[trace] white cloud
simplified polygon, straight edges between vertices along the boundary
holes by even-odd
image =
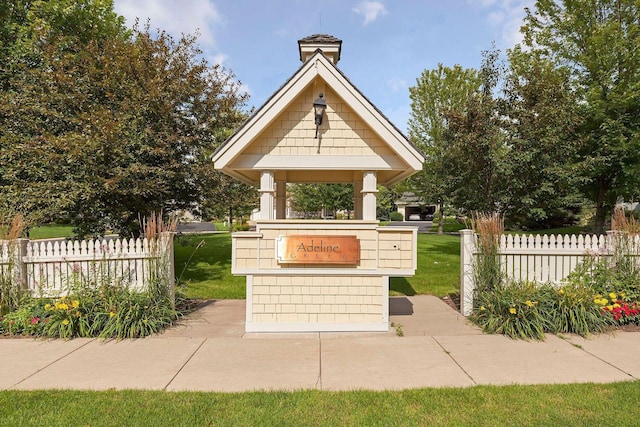
[[[390,88],[393,93],[405,90],[408,86],[407,81],[399,78],[393,78],[389,80],[388,80],[387,84]]]
[[[509,48],[513,47],[517,43],[522,42],[523,37],[520,31],[525,15],[524,7],[533,7],[534,0],[484,0],[481,4],[484,9],[488,9],[487,19],[488,23],[500,33],[500,38],[499,43],[502,47]]]
[[[114,0],[114,7],[115,11],[125,17],[128,25],[132,25],[137,17],[142,25],[149,19],[151,28],[165,30],[174,37],[178,37],[182,34],[199,34],[198,40],[200,45],[211,48],[215,46],[215,40],[212,25],[222,22],[222,18],[214,3],[209,0]]]
[[[217,64],[223,66],[225,61],[228,59],[228,56],[224,54],[220,53],[221,54],[214,55],[214,56],[210,58],[209,62],[213,64]]]
[[[379,1],[362,1],[351,10],[356,13],[364,16],[364,20],[363,27],[374,21],[379,17],[387,13],[387,11],[383,3]]]

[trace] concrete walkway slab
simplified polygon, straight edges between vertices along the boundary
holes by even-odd
[[[432,295],[419,295],[410,297],[390,297],[389,302],[390,320],[397,328],[401,327],[404,336],[462,335],[477,335],[482,334],[481,330],[439,298]]]
[[[640,379],[640,332],[625,332],[621,331],[613,334],[603,334],[590,337],[586,339],[579,336],[573,335],[568,336],[568,340],[594,356],[612,365],[636,379]]]
[[[355,338],[322,340],[322,390],[355,390],[359,389],[378,390],[395,390],[424,387],[467,386],[474,385],[471,380],[431,337],[385,337],[381,338]]]
[[[287,338],[257,340],[219,338],[207,340],[198,351],[181,370],[166,390],[175,391],[184,390],[201,391],[235,392],[253,390],[293,390],[317,388],[320,374],[319,356],[320,348],[319,340]]]
[[[392,297],[390,304],[392,321],[402,325],[403,337],[397,336],[393,328],[388,332],[354,333],[294,333],[244,334],[245,300],[215,301],[204,305],[185,319],[184,324],[155,337],[135,340],[109,341],[91,339],[57,340],[0,339],[0,389],[86,389],[90,390],[125,389],[181,390],[235,392],[258,390],[291,390],[310,389],[333,390],[391,390],[427,387],[463,387],[478,384],[519,384],[609,382],[639,379],[640,371],[637,355],[640,351],[640,332],[620,332],[595,336],[586,340],[575,336],[560,337],[549,334],[545,342],[513,340],[500,335],[486,335],[438,298],[430,296]]]
[[[182,337],[201,338],[224,337],[242,337],[245,332],[245,316],[246,300],[210,300],[199,305],[195,311],[179,321],[177,325],[167,330],[159,336],[164,337]]]
[[[17,385],[14,389],[73,389],[96,390],[119,389],[147,389],[162,390],[195,352],[202,343],[203,339],[187,338],[177,338],[167,339],[147,338],[134,340],[110,341],[95,340],[45,368]]]
[[[451,356],[477,384],[493,384],[497,385],[514,384],[541,384],[594,382],[599,383],[629,380],[633,379],[620,370],[576,347],[569,342],[553,335],[547,335],[545,342],[516,340],[500,335],[474,335],[472,336],[438,336],[434,337]]]
[[[76,339],[68,341],[60,340],[38,340],[17,338],[19,339],[0,339],[0,390],[6,390],[18,385],[44,369],[93,341],[93,339]]]

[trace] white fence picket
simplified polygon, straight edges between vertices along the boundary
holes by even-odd
[[[561,284],[587,256],[610,256],[613,251],[614,240],[612,236],[602,235],[556,235],[546,236],[521,234],[523,235],[502,235],[499,240],[499,251],[504,272],[510,280],[525,280],[543,283]],[[475,259],[479,253],[477,243],[478,237],[472,234],[472,230],[462,230],[461,252],[462,258],[465,262],[468,270],[472,264],[469,260]],[[461,274],[461,296],[464,301],[461,306],[461,311],[466,315],[471,314],[473,290],[475,286],[473,282],[473,275],[468,272]],[[636,248],[640,248],[640,235],[633,242]]]
[[[25,244],[23,253],[12,253],[14,246],[12,242],[0,241],[0,273],[5,274],[13,274],[12,270],[16,269],[15,262],[19,258],[22,279],[29,290],[36,296],[56,296],[67,293],[74,284],[87,283],[94,283],[98,284],[106,282],[117,284],[140,290],[144,289],[145,281],[149,276],[150,260],[157,258],[162,251],[154,251],[161,241],[150,241],[146,239],[124,239],[68,241],[31,241],[20,239]],[[168,263],[173,264],[173,253],[166,253]],[[174,277],[168,279],[173,283]]]

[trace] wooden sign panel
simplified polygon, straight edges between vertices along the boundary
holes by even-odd
[[[360,240],[355,236],[319,235],[291,235],[278,237],[276,255],[278,263],[303,264],[358,264],[360,260]]]

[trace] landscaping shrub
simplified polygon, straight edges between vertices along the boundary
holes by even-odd
[[[403,221],[404,219],[404,217],[402,213],[395,211],[394,211],[390,213],[389,216],[390,221]]]
[[[549,305],[546,299],[551,294],[546,286],[540,287],[531,282],[515,282],[497,286],[490,290],[484,290],[478,289],[474,297],[474,310],[470,319],[488,333],[497,333],[504,334],[512,338],[533,339],[543,340],[545,331],[549,329],[549,317],[546,309]]]
[[[550,325],[549,332],[558,333],[574,333],[585,337],[593,333],[598,333],[603,332],[610,328],[613,324],[611,317],[602,312],[601,306],[594,302],[595,297],[593,288],[592,287],[574,283],[569,283],[566,285],[554,290],[553,297],[547,300],[549,305],[546,311],[550,318]]]

